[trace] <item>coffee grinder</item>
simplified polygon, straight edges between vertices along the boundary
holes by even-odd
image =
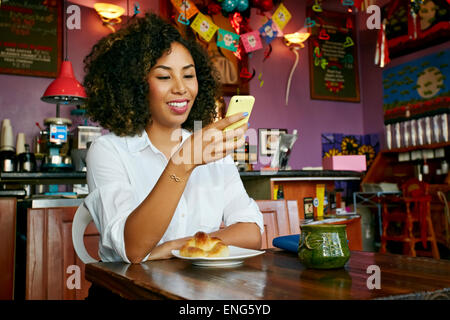
[[[48,118],[44,119],[44,123],[46,127],[46,130],[41,131],[40,137],[40,141],[43,145],[41,149],[45,151],[41,168],[42,171],[72,171],[73,167],[71,158],[69,154],[71,147],[71,135],[68,129],[72,123],[70,119],[59,117],[58,109],[56,117]]]

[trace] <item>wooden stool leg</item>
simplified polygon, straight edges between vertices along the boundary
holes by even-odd
[[[415,244],[416,244],[415,239],[413,233],[413,222],[410,210],[410,204],[408,203],[406,203],[406,211],[407,217],[406,221],[408,229],[408,232],[407,237],[409,240],[409,255],[413,257],[416,257]]]
[[[382,226],[381,245],[379,253],[386,253],[386,246],[387,242],[386,239],[387,233],[387,229],[389,222],[387,208],[386,204],[383,204],[383,211]]]
[[[440,259],[440,255],[439,252],[435,235],[434,230],[432,223],[431,217],[429,213],[431,211],[428,211],[427,217],[426,219],[428,227],[428,231],[430,235],[430,242],[431,242],[433,258],[438,260]],[[429,205],[428,203],[428,207],[429,209]]]

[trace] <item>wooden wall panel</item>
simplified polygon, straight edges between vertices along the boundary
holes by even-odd
[[[16,198],[0,198],[0,300],[12,300],[14,297],[14,281],[15,259],[16,220]]]
[[[75,207],[60,207],[62,208],[28,209],[28,228],[26,286],[26,299],[51,300],[81,300],[87,297],[90,282],[86,281],[84,277],[84,265],[77,256],[74,250],[72,240],[72,221],[77,208]],[[88,227],[85,236],[85,242],[87,250],[93,257],[98,259],[98,245],[99,235],[93,224]],[[72,276],[73,272],[66,273],[71,265],[79,266],[80,275],[80,289],[75,289],[68,288],[67,283],[68,278]]]

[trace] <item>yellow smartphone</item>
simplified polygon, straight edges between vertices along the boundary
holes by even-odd
[[[225,128],[224,131],[235,129],[248,122],[255,100],[254,96],[246,95],[234,95],[231,99],[227,110],[226,117],[239,113],[247,112],[249,114],[245,118]]]

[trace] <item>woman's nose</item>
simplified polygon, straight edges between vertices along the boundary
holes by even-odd
[[[177,93],[182,94],[186,93],[186,87],[184,82],[182,78],[176,77],[174,80],[173,89],[174,93]]]

